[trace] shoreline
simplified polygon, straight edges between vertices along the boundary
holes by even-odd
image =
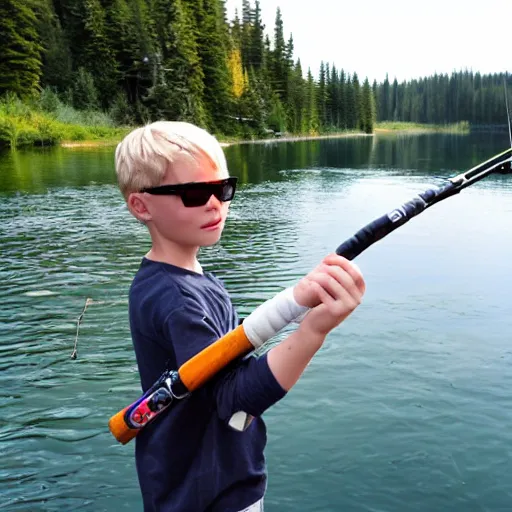
[[[105,147],[109,147],[116,146],[122,140],[115,140],[103,141],[99,140],[97,141],[63,141],[57,146],[65,148],[90,148]]]
[[[413,135],[431,133],[442,133],[446,131],[438,128],[420,127],[388,128],[382,127],[376,127],[373,133],[369,134],[362,132],[346,132],[318,135],[304,135],[288,136],[276,138],[250,139],[240,140],[219,140],[221,147],[229,147],[234,145],[257,144],[271,144],[283,142],[295,142],[313,140],[362,137],[374,137],[381,134],[384,135],[396,134],[398,135],[409,134]],[[76,148],[87,148],[110,147],[115,146],[122,140],[109,140],[63,141],[58,146],[71,149]],[[458,133],[454,129],[453,133]]]
[[[276,138],[256,139],[252,139],[236,141],[224,141],[219,143],[223,147],[227,147],[240,144],[271,144],[281,142],[295,142],[309,140],[331,139],[336,138],[361,137],[373,137],[375,133],[370,134],[355,132],[357,133],[344,133],[321,135],[302,135]]]
[[[343,133],[323,135],[301,135],[277,138],[254,139],[223,141],[219,140],[220,145],[223,147],[227,147],[240,144],[265,144],[281,142],[294,142],[306,140],[312,140],[338,138],[353,137],[373,137],[376,133],[370,134],[362,133],[356,132],[358,133]],[[85,148],[108,147],[116,146],[121,140],[99,141],[64,141],[59,144],[60,147],[65,148]]]

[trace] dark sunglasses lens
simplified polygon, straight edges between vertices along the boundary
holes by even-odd
[[[199,187],[190,188],[182,191],[181,196],[183,203],[185,207],[193,207],[202,206],[206,204],[212,195],[215,195],[221,202],[230,201],[233,199],[235,191],[235,187],[233,183],[229,182],[222,184],[210,184]]]
[[[231,183],[227,183],[223,185],[222,185],[221,192],[221,196],[216,196],[222,201],[230,201],[234,198],[235,189],[234,185]]]
[[[193,207],[202,206],[206,204],[210,198],[212,194],[212,190],[209,188],[191,188],[193,189],[183,190],[181,196],[183,203],[185,207]]]

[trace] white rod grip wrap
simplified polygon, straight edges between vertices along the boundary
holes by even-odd
[[[293,291],[293,287],[289,287],[265,302],[253,311],[243,322],[243,328],[249,340],[255,348],[258,348],[289,324],[294,321],[300,321],[309,308],[298,304],[294,298]]]

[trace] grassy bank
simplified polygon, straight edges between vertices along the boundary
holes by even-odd
[[[26,146],[45,146],[60,145],[64,147],[93,147],[117,144],[132,128],[118,126],[109,115],[103,112],[77,110],[63,103],[54,95],[42,95],[38,100],[30,104],[25,103],[13,96],[6,96],[0,102],[0,147],[16,148]],[[374,133],[428,133],[432,132],[449,133],[469,133],[469,123],[464,122],[448,125],[431,125],[401,122],[380,122],[375,125]],[[235,144],[295,141],[328,138],[360,136],[369,136],[362,133],[351,131],[310,135],[284,134],[279,137],[257,138],[229,137],[217,134],[219,141],[225,146]]]
[[[26,146],[49,146],[63,144],[82,143],[98,144],[117,143],[131,128],[116,126],[108,115],[97,111],[80,111],[64,104],[54,98],[47,98],[43,96],[38,101],[31,104],[24,103],[14,96],[6,96],[0,102],[0,147],[16,148]]]
[[[470,126],[468,121],[462,121],[458,123],[438,125],[407,122],[394,122],[386,121],[376,123],[374,129],[374,133],[400,132],[411,133],[428,133],[432,132],[441,133],[459,133],[466,134],[470,132]]]

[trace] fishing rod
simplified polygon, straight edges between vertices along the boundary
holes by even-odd
[[[175,402],[186,398],[189,394],[203,385],[231,362],[259,348],[292,322],[298,322],[309,309],[296,303],[293,296],[293,287],[289,287],[259,306],[237,327],[180,366],[178,370],[167,370],[143,396],[111,417],[109,421],[109,428],[115,439],[124,445],[136,436],[141,429]],[[449,179],[447,184],[440,187],[426,190],[401,206],[369,223],[340,245],[335,252],[351,261],[372,245],[427,209],[443,200],[460,193],[464,189],[493,174],[512,174],[512,143],[510,148],[469,170]],[[241,417],[229,424],[237,430],[244,430],[248,424],[247,415]]]

